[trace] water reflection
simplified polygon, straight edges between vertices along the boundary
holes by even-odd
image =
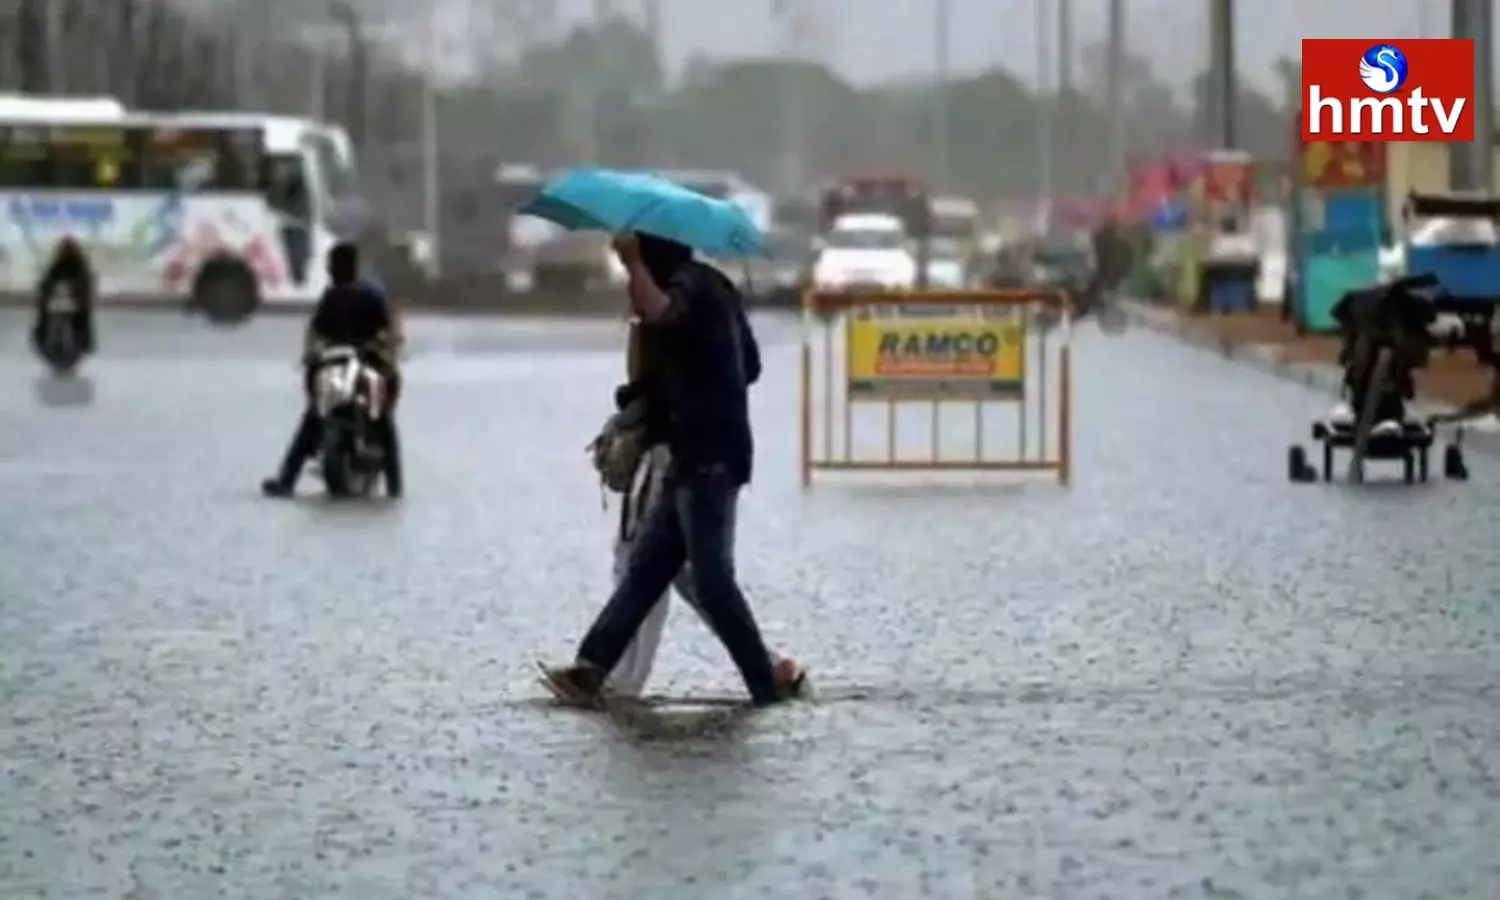
[[[34,394],[38,402],[48,407],[75,407],[91,405],[95,398],[95,386],[91,377],[74,374],[70,375],[55,375],[50,373],[37,377],[33,383]]]

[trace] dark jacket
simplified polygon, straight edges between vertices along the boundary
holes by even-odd
[[[42,330],[48,304],[61,291],[68,291],[77,307],[72,316],[84,353],[90,354],[96,351],[93,321],[93,310],[97,287],[96,276],[86,253],[75,241],[67,240],[59,245],[38,285],[35,300],[36,313],[31,333],[33,344],[39,346],[42,339]]]
[[[360,347],[367,345],[382,333],[391,331],[394,320],[388,301],[376,287],[362,281],[351,284],[334,285],[326,289],[311,319],[311,329],[321,339],[333,344],[344,344]]]
[[[672,308],[663,321],[641,326],[647,377],[617,390],[617,404],[625,405],[638,396],[647,396],[650,438],[669,445],[678,468],[697,468],[723,464],[740,483],[749,482],[753,465],[753,439],[749,419],[747,387],[759,379],[762,367],[759,349],[736,287],[720,272],[701,263],[689,262],[679,265],[665,281]]]
[[[80,306],[87,308],[93,304],[96,288],[96,279],[87,255],[76,243],[64,242],[58,248],[42,277],[38,290],[38,305],[42,308],[59,290],[70,289]]]

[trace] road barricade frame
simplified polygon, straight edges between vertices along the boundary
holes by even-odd
[[[1005,290],[886,291],[876,290],[808,290],[803,293],[799,398],[801,483],[809,487],[814,471],[974,471],[1055,472],[1059,485],[1071,485],[1073,458],[1072,301],[1063,289],[1040,288]],[[961,457],[941,454],[942,409],[966,402],[974,407],[973,451]],[[925,403],[932,407],[928,456],[916,458],[898,453],[898,411]],[[854,409],[883,404],[887,423],[885,455],[877,457],[854,453]],[[986,410],[1008,404],[1016,406],[1016,452],[1008,458],[989,455],[985,446]],[[1051,369],[1057,379],[1055,404],[1049,396]],[[839,412],[842,416],[841,449],[834,440]],[[1037,441],[1029,440],[1028,423],[1037,422]],[[821,375],[814,368],[815,349],[821,360]],[[838,330],[845,332],[842,348],[834,338]]]

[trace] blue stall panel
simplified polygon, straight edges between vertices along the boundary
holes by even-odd
[[[1500,248],[1488,245],[1447,245],[1443,246],[1409,246],[1406,251],[1406,270],[1409,275],[1434,275],[1455,300],[1489,303],[1500,301]]]

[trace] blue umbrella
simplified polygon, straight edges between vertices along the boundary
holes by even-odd
[[[538,194],[520,208],[519,213],[546,219],[570,230],[599,230],[614,234],[636,231],[676,241],[707,255],[722,260],[768,254],[766,239],[740,206],[705,196],[655,175],[604,169],[579,169],[565,173],[546,184]]]

